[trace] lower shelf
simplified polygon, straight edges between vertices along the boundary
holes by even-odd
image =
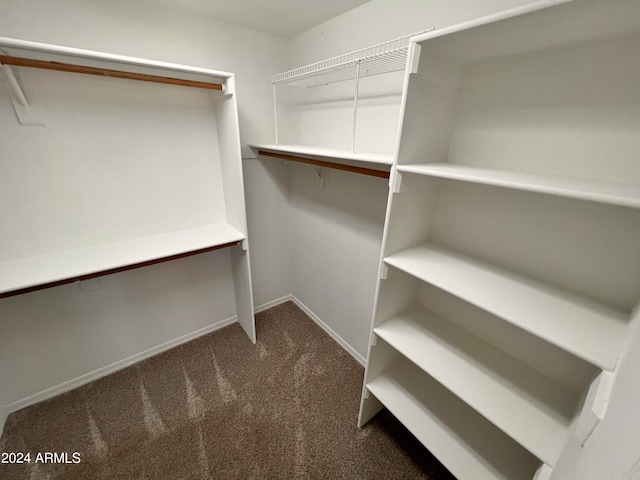
[[[532,480],[540,461],[432,378],[406,359],[400,359],[366,385],[367,389],[393,414],[460,480]]]
[[[197,228],[129,240],[30,257],[0,262],[0,298],[96,276],[139,267],[164,259],[171,259],[234,245],[247,237],[226,222]]]
[[[452,323],[419,306],[415,306],[375,328],[374,332],[390,345],[430,375],[543,461],[551,465],[555,463],[567,439],[571,420],[579,401],[579,396],[551,379]]]

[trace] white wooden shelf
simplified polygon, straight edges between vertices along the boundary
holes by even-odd
[[[433,163],[431,164],[412,164],[397,166],[398,171],[418,174],[453,180],[497,186],[506,188],[536,192],[564,197],[572,198],[635,208],[640,208],[640,185],[629,183],[594,180],[562,176],[527,173],[443,163]]]
[[[384,259],[385,263],[438,287],[568,351],[600,368],[612,370],[615,366],[624,336],[627,317],[623,312],[520,275],[436,246],[427,244],[402,251]]]
[[[568,431],[574,411],[578,401],[577,395],[544,375],[450,322],[417,305],[373,329],[377,335],[463,400],[537,457],[550,465],[554,465],[568,436]]]
[[[380,401],[460,480],[516,480],[533,478],[538,461],[502,432],[432,378],[407,361],[399,361],[366,384],[366,388]]]
[[[133,74],[135,76],[122,76],[125,78],[213,89],[222,89],[221,83],[234,76],[232,73],[204,68],[100,52],[9,38],[0,37],[0,55],[8,56],[2,64],[33,67],[110,76],[118,76],[116,72]],[[88,67],[86,71],[74,67]],[[90,69],[103,69],[104,71],[94,71]],[[19,59],[17,63],[10,59]],[[107,73],[112,71],[114,75]]]
[[[255,150],[266,150],[272,152],[330,159],[352,161],[379,165],[386,167],[387,172],[393,161],[393,155],[370,153],[356,153],[344,150],[321,148],[307,146],[264,144],[249,144],[250,147]]]
[[[79,279],[100,273],[123,269],[165,258],[183,256],[188,253],[206,251],[240,242],[247,237],[227,223],[214,225],[100,245],[0,262],[0,294],[14,292],[44,285],[63,283],[70,279]]]
[[[249,145],[258,156],[277,158],[283,160],[303,163],[320,167],[324,167],[387,179],[390,177],[390,170],[393,159],[390,155],[358,153],[330,149],[287,145],[253,145]]]

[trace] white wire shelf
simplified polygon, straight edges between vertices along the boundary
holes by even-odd
[[[402,70],[405,69],[409,44],[411,38],[433,30],[435,28],[431,28],[369,47],[277,74],[271,77],[272,84],[277,84],[293,82],[314,77],[322,77],[334,73],[328,77],[316,80],[318,84],[323,84],[355,78],[355,65],[360,64],[359,78]]]

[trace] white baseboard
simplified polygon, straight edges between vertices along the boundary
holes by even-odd
[[[237,321],[237,317],[235,316],[176,338],[98,369],[32,395],[11,403],[0,408],[0,420],[3,426],[6,418],[10,413],[69,391],[125,368],[143,360],[147,359],[177,346],[214,331],[232,324]]]
[[[290,294],[271,301],[270,301],[255,308],[254,311],[255,313],[259,313],[263,311],[281,304],[291,300],[293,300],[293,296]]]
[[[292,294],[291,296],[291,300],[318,325],[326,332],[344,349],[357,361],[364,367],[366,364],[366,359],[356,351],[341,337],[304,304]]]
[[[182,344],[231,324],[238,320],[235,316],[179,337],[131,356],[37,393],[11,403],[0,408],[0,436],[9,414],[26,407],[48,399],[74,389],[161,353]],[[341,337],[296,297],[290,294],[266,303],[254,309],[255,314],[291,300],[306,314],[362,365],[366,365],[366,359],[357,352]]]
[[[2,436],[5,424],[9,414],[9,412],[6,408],[0,407],[0,437]]]

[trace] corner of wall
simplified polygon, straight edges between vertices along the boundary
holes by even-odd
[[[0,438],[2,437],[7,418],[8,418],[9,412],[4,406],[0,406]]]

